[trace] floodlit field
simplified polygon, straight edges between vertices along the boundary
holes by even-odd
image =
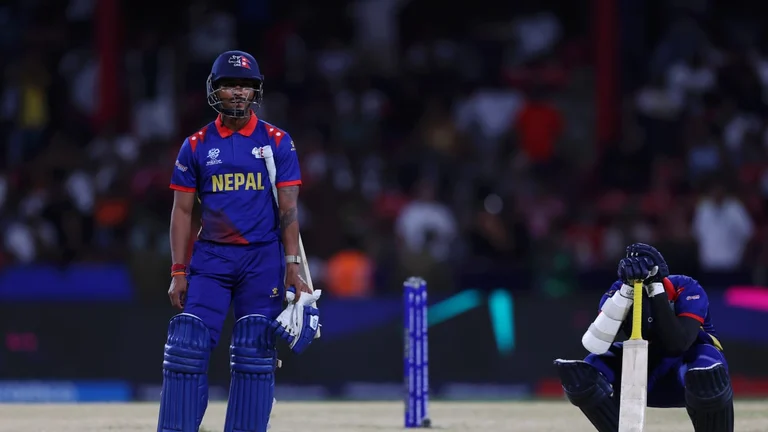
[[[546,432],[550,431],[589,432],[595,431],[575,408],[562,402],[512,402],[474,403],[447,402],[431,404],[430,409],[434,429],[442,431]],[[0,432],[61,432],[156,431],[157,404],[136,404],[33,405],[29,404],[0,405]],[[313,432],[392,431],[402,430],[402,404],[392,402],[376,403],[335,402],[323,403],[278,402],[273,415],[271,432],[308,430]],[[768,402],[745,402],[736,404],[737,418],[736,430],[740,432],[765,432],[768,421]],[[648,415],[648,432],[692,432],[692,427],[683,409],[664,410],[650,409]],[[222,431],[225,407],[223,403],[212,403],[205,417],[203,431]]]

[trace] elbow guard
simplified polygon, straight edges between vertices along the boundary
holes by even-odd
[[[625,297],[624,292],[632,289],[631,287],[623,286],[621,291],[617,291],[612,297],[608,298],[601,308],[601,312],[590,326],[582,338],[582,345],[590,352],[596,354],[603,354],[607,352],[614,341],[626,316],[633,301],[630,297]]]

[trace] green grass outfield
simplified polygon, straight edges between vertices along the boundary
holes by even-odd
[[[564,402],[437,402],[430,404],[430,415],[434,429],[441,431],[545,432],[595,432],[592,427],[576,408]],[[156,431],[158,407],[157,403],[133,403],[126,404],[0,404],[0,432],[119,432]],[[271,432],[296,431],[328,432],[403,431],[403,403],[392,402],[278,402],[273,412]],[[765,432],[768,428],[768,401],[739,401],[736,405],[736,432]],[[683,409],[649,409],[646,432],[692,432],[692,427]],[[203,423],[203,430],[207,432],[222,431],[226,405],[216,401],[210,405]]]

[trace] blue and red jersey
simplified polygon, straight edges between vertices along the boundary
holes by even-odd
[[[271,242],[280,239],[279,213],[264,159],[256,157],[257,149],[264,146],[271,146],[277,171],[275,186],[280,187],[301,185],[301,178],[298,160],[293,141],[286,132],[261,120],[252,112],[248,123],[240,131],[233,131],[224,126],[220,117],[186,139],[180,149],[171,180],[170,189],[197,194],[202,207],[202,227],[197,239],[224,244],[249,244]]]
[[[701,325],[698,341],[711,344],[723,349],[717,337],[717,333],[711,319],[709,311],[709,304],[708,297],[703,287],[693,278],[683,275],[671,275],[662,281],[669,301],[669,305],[674,311],[676,316],[688,317],[698,321]],[[664,330],[654,328],[652,319],[647,319],[653,316],[653,304],[649,301],[643,301],[643,308],[643,334],[645,339],[652,341],[655,337],[655,333]],[[600,310],[604,302],[616,292],[621,289],[622,281],[616,281],[602,297],[599,304]],[[631,313],[625,321],[625,332],[630,330]]]

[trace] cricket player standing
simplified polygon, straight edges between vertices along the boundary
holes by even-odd
[[[168,292],[172,305],[184,311],[170,320],[163,366],[163,384],[157,432],[197,432],[207,407],[208,396],[207,371],[210,352],[218,343],[224,321],[233,302],[236,321],[230,348],[231,380],[225,432],[265,432],[272,409],[277,336],[292,341],[298,333],[288,334],[284,325],[276,320],[282,309],[286,286],[294,288],[297,297],[312,295],[308,285],[299,276],[300,256],[298,252],[299,228],[297,220],[297,199],[301,178],[294,143],[286,132],[259,119],[255,113],[261,103],[263,78],[254,57],[240,50],[222,53],[215,61],[207,82],[208,104],[220,114],[217,119],[186,139],[180,149],[169,187],[175,191],[170,228],[170,239],[173,263],[171,270],[172,281]],[[185,264],[191,232],[191,215],[196,196],[202,205],[202,227],[195,242],[189,268]],[[274,158],[278,199],[276,204],[262,149],[268,145]],[[312,341],[310,336],[302,347],[293,347],[298,353]],[[308,308],[306,313],[317,314]]]
[[[583,346],[591,352],[583,361],[559,360],[555,362],[566,394],[571,403],[579,408],[599,432],[616,432],[618,428],[622,359],[622,343],[613,343],[620,329],[630,335],[633,297],[633,280],[643,280],[646,293],[651,300],[643,303],[643,336],[649,343],[648,361],[647,406],[659,408],[678,408],[685,407],[696,432],[734,432],[733,394],[726,360],[711,319],[707,294],[697,281],[685,275],[669,275],[669,269],[662,255],[653,246],[637,243],[628,247],[626,257],[620,261],[618,269],[619,280],[601,297],[599,314],[582,339]]]

